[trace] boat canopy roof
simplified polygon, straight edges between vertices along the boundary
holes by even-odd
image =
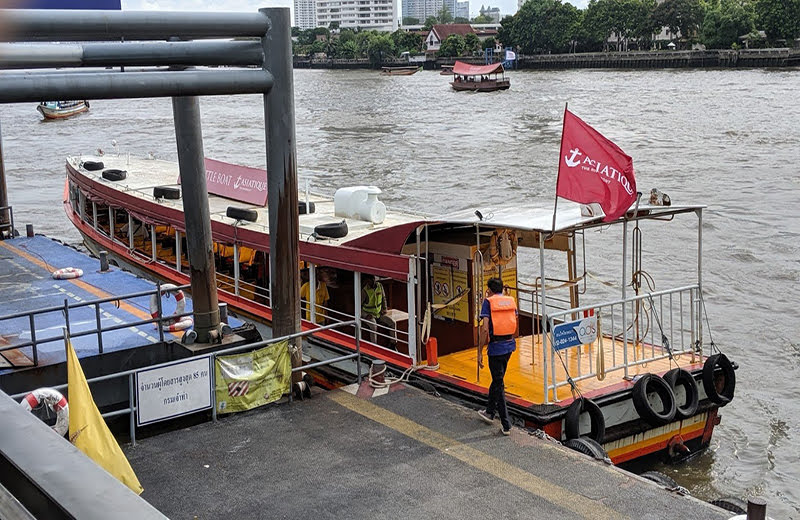
[[[488,227],[509,228],[525,231],[555,232],[594,226],[601,224],[609,225],[618,222],[623,222],[626,218],[620,217],[616,222],[602,223],[603,213],[588,215],[581,209],[581,205],[567,201],[559,200],[555,224],[553,228],[553,207],[520,207],[506,206],[498,208],[481,208],[461,211],[441,216],[438,221],[459,224],[480,224]],[[675,214],[691,212],[706,207],[702,205],[670,206],[652,206],[640,203],[637,214],[639,218],[647,218],[668,217]],[[628,219],[633,218],[633,206],[626,215]]]
[[[492,74],[497,73],[502,73],[505,72],[501,63],[486,65],[472,65],[460,61],[456,61],[453,67],[453,73],[455,74],[468,76]]]

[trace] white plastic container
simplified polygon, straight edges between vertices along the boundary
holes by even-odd
[[[381,191],[378,187],[372,186],[352,186],[338,189],[334,196],[334,207],[335,215],[340,217],[357,219],[367,221],[378,225],[384,221],[386,213],[386,206],[380,201],[377,198]]]

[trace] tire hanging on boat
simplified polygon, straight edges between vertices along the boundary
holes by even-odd
[[[180,189],[172,187],[164,186],[158,186],[153,188],[153,194],[154,198],[159,199],[159,198],[175,200],[180,199],[181,193]]]
[[[675,368],[664,374],[663,378],[671,387],[676,398],[676,411],[675,418],[679,420],[686,419],[693,416],[697,411],[699,403],[699,391],[698,386],[693,376],[685,370],[679,368]],[[685,396],[685,400],[683,404],[678,404],[676,388],[679,385],[684,388]]]
[[[120,181],[126,179],[127,175],[127,170],[111,169],[107,169],[102,172],[102,177],[107,180],[112,181]]]
[[[676,481],[667,475],[657,471],[648,471],[638,475],[641,477],[656,483],[666,488],[672,489],[673,488],[679,487]]]
[[[342,220],[341,222],[336,223],[322,224],[314,227],[314,232],[315,234],[322,237],[333,238],[344,238],[348,233],[348,227],[346,221]]]
[[[709,400],[723,406],[727,404],[733,399],[735,391],[735,372],[732,364],[725,354],[719,353],[711,356],[705,361],[702,374],[704,390]],[[717,390],[716,377],[716,369],[717,365],[721,369],[724,381],[721,390]]]
[[[598,442],[588,437],[584,436],[579,438],[569,439],[562,443],[564,446],[579,452],[590,456],[598,460],[605,460],[608,456],[606,452]]]
[[[298,204],[298,211],[299,215],[310,214],[315,213],[315,202],[310,202],[300,201]]]
[[[69,407],[66,398],[58,391],[52,388],[39,388],[27,394],[19,404],[29,411],[31,411],[41,405],[46,405],[52,412],[56,413],[57,418],[56,423],[52,428],[55,432],[62,436],[66,434],[69,428]]]
[[[258,219],[258,214],[256,210],[244,208],[240,208],[232,206],[229,206],[226,211],[226,217],[237,220],[243,220],[252,222],[256,222]]]
[[[103,161],[84,161],[82,164],[83,168],[88,171],[94,171],[101,170],[105,167]]]
[[[654,374],[647,373],[637,380],[632,391],[633,404],[640,417],[652,426],[659,426],[667,423],[671,421],[675,418],[676,410],[675,398],[671,386],[662,378]],[[662,405],[661,410],[656,410],[647,398],[650,393],[656,393],[661,401]]]
[[[591,439],[602,444],[605,436],[605,420],[602,411],[598,405],[590,399],[583,397],[574,400],[567,410],[565,418],[565,431],[567,439],[577,439],[581,437],[579,429],[580,421],[580,415],[585,412],[589,414],[591,430],[588,436]]]

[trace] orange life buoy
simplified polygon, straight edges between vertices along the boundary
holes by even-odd
[[[179,316],[185,312],[185,293],[172,284],[162,284],[161,287],[160,295],[169,298],[170,294],[174,293],[176,301],[176,309],[173,315],[177,317],[168,322],[161,323],[164,331],[174,332],[187,329],[193,326],[193,319],[189,316]],[[158,295],[155,293],[151,295],[149,308],[152,319],[156,319],[160,317],[158,309]]]
[[[57,270],[52,273],[52,278],[61,280],[66,279],[72,279],[82,277],[83,273],[82,269],[70,267],[66,267]]]
[[[56,424],[51,428],[57,433],[62,436],[67,433],[69,426],[69,407],[66,399],[61,393],[54,389],[50,388],[39,388],[27,394],[20,403],[26,410],[30,411],[38,407],[43,404],[48,406],[50,410],[56,413],[57,419]]]

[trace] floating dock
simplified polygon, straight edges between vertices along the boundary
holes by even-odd
[[[523,429],[513,429],[510,438],[499,435],[499,422],[492,427],[480,421],[477,412],[402,384],[374,392],[365,382],[357,392],[354,386],[327,392],[319,391],[309,400],[264,408],[146,439],[125,451],[145,490],[142,497],[170,518],[425,518],[452,519],[483,518],[647,519],[680,518],[727,519],[730,514],[697,499],[672,492],[625,471],[561,447],[557,442],[538,438]]]

